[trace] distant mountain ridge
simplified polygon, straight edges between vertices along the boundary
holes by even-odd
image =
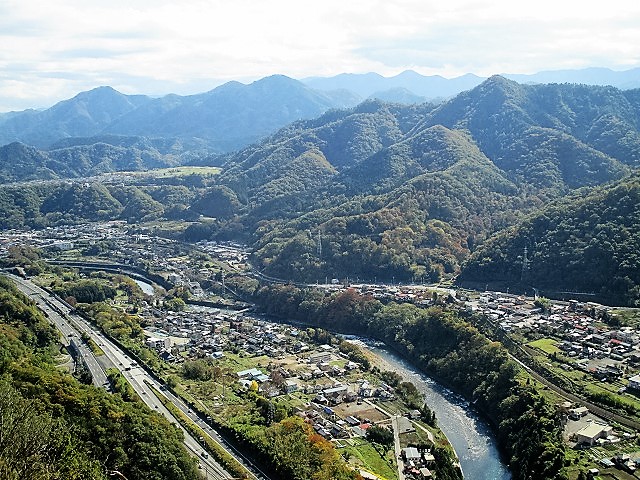
[[[180,143],[184,151],[206,150],[210,153],[225,153],[242,148],[267,136],[294,121],[314,118],[331,109],[352,107],[367,98],[377,98],[387,102],[407,104],[441,101],[478,86],[487,79],[471,74],[449,79],[439,76],[424,76],[412,71],[406,71],[388,78],[375,73],[361,74],[342,74],[328,78],[315,77],[298,81],[282,75],[273,75],[246,85],[235,81],[226,83],[208,92],[186,96],[170,94],[158,99],[143,95],[125,95],[105,85],[82,93],[42,111],[30,110],[0,114],[0,145],[18,141],[44,150],[67,139],[111,136],[109,142],[119,135],[171,139]],[[551,71],[528,75],[502,75],[522,83],[570,83],[610,85],[620,89],[640,88],[640,68],[619,72],[601,68],[590,69]]]
[[[247,85],[232,81],[208,92],[189,96],[169,95],[156,99],[142,95],[125,95],[109,87],[100,87],[77,95],[71,99],[63,101],[44,111],[27,110],[23,112],[13,112],[0,116],[0,144],[19,142],[43,149],[69,138],[117,135],[179,139],[187,149],[205,147],[212,152],[226,152],[246,146],[296,120],[316,117],[329,109],[351,107],[362,99],[348,92],[318,92],[293,79],[275,74]]]
[[[471,74],[467,74],[449,79],[439,75],[425,76],[411,70],[407,70],[397,75],[389,77],[384,77],[376,73],[356,74],[341,74],[330,77],[310,77],[302,80],[306,85],[319,90],[328,90],[345,89],[350,90],[365,98],[369,97],[377,93],[397,89],[405,89],[417,96],[430,100],[448,98],[475,87],[479,85],[488,78]],[[612,86],[623,90],[640,88],[640,68],[623,71],[615,71],[605,68],[586,68],[575,70],[567,70],[545,71],[532,74],[517,74],[501,73],[502,77],[522,83],[540,84],[547,83],[570,83],[590,85]]]

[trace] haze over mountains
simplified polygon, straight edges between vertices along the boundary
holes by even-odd
[[[403,89],[427,100],[447,98],[464,91],[475,87],[488,78],[472,74],[468,74],[448,79],[438,75],[424,76],[409,70],[392,77],[384,77],[376,73],[358,74],[342,74],[331,77],[312,77],[301,80],[308,86],[321,90],[329,90],[344,89],[349,90],[365,98],[382,94],[388,90]],[[522,83],[573,83],[593,85],[608,85],[623,89],[640,88],[640,68],[623,71],[615,71],[605,68],[589,68],[579,70],[565,70],[545,71],[532,74],[512,74],[504,73],[500,76]]]
[[[213,152],[225,152],[245,146],[295,120],[314,117],[331,108],[341,108],[354,105],[360,101],[358,97],[347,92],[326,93],[313,90],[298,81],[282,76],[271,76],[247,85],[232,81],[208,92],[189,96],[168,95],[161,98],[153,98],[141,95],[125,95],[109,87],[100,87],[80,94],[43,111],[12,112],[0,116],[0,145],[16,141],[42,148],[52,148],[58,142],[69,138],[102,136],[117,135],[180,139],[186,150],[203,148]]]

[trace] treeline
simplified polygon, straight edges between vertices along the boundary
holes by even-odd
[[[278,421],[272,421],[278,418],[274,415],[275,405],[262,397],[256,396],[256,410],[251,420],[247,416],[230,419],[230,426],[237,438],[250,447],[257,456],[270,466],[276,477],[285,480],[362,480],[361,476],[347,465],[331,442],[319,435],[299,416],[286,416]],[[257,414],[260,420],[256,421]]]
[[[119,473],[130,480],[196,480],[198,476],[195,464],[182,445],[182,433],[160,416],[132,398],[127,402],[119,392],[112,395],[103,390],[81,384],[70,375],[57,368],[57,333],[30,300],[19,292],[6,277],[0,277],[0,413],[0,477],[9,480],[27,479],[34,480],[103,480]]]
[[[66,282],[61,285],[54,287],[54,292],[61,297],[71,299],[73,303],[79,302],[84,303],[102,302],[106,300],[115,298],[117,293],[116,289],[108,285],[101,281],[93,279],[85,279],[72,282]]]
[[[410,304],[382,304],[370,296],[362,296],[351,290],[331,295],[312,289],[300,289],[290,285],[280,286],[275,285],[262,288],[256,295],[256,302],[266,314],[309,323],[313,326],[372,337],[383,341],[424,370],[463,394],[488,416],[495,429],[500,447],[509,460],[509,466],[515,480],[531,478],[548,479],[567,478],[563,472],[565,453],[559,425],[556,420],[555,409],[532,386],[517,379],[518,367],[509,357],[506,349],[499,343],[490,341],[474,327],[454,312],[435,307],[423,309]]]

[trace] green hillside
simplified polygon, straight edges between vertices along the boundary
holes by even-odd
[[[84,479],[101,480],[113,477],[115,470],[130,480],[173,478],[177,480],[194,480],[199,477],[194,462],[182,445],[182,433],[156,412],[150,410],[126,388],[114,394],[83,384],[56,366],[64,358],[60,355],[57,332],[28,298],[20,293],[6,277],[0,277],[0,413],[0,477],[7,480]]]
[[[591,294],[596,298],[629,305],[640,305],[640,177],[637,173],[629,178],[612,185],[588,191],[580,191],[550,205],[515,226],[497,234],[474,252],[463,269],[459,279],[461,283],[477,281],[486,282],[504,282],[524,288],[534,287],[552,294],[563,291],[581,292]],[[523,269],[524,248],[527,248],[527,262]]]

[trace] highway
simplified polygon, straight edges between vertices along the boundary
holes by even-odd
[[[233,477],[221,466],[206,454],[198,441],[180,425],[178,421],[162,404],[153,393],[148,384],[159,390],[164,389],[159,383],[116,345],[100,332],[96,330],[81,317],[71,313],[69,308],[63,303],[33,283],[13,275],[8,275],[16,284],[20,290],[34,300],[61,332],[66,341],[83,333],[89,335],[104,352],[106,357],[124,376],[145,404],[164,416],[182,430],[184,435],[184,444],[198,459],[199,465],[207,480],[229,480]],[[109,383],[104,372],[95,359],[91,351],[87,348],[90,355],[104,378],[102,385]],[[79,340],[75,344],[84,343]],[[88,367],[92,368],[88,361]]]
[[[110,388],[110,383],[105,372],[98,362],[95,356],[89,347],[79,338],[77,330],[73,327],[68,322],[51,301],[47,292],[29,282],[23,280],[16,276],[11,276],[19,290],[36,302],[37,306],[58,329],[62,334],[62,343],[66,346],[72,346],[91,373],[93,384],[98,387],[105,388]]]

